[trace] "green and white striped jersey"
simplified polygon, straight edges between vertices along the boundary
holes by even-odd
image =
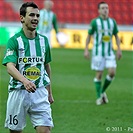
[[[24,33],[22,29],[21,31],[10,38],[7,44],[7,47],[5,56],[3,60],[3,65],[5,65],[10,62],[15,63],[16,65],[16,67],[20,73],[35,84],[37,88],[42,86],[46,86],[48,84],[49,78],[45,70],[44,64],[46,64],[50,62],[51,60],[50,48],[49,47],[48,40],[45,36],[39,35],[41,34],[36,33],[36,37],[32,39],[27,38]],[[8,87],[9,91],[16,89],[25,89],[22,83],[18,81],[11,76],[10,79],[9,85]]]
[[[43,34],[46,33],[50,33],[53,27],[54,27],[54,28],[57,34],[58,30],[57,21],[55,13],[53,11],[49,11],[45,9],[41,9],[43,10],[40,10],[40,19],[39,23],[38,28],[39,33]]]
[[[100,17],[98,17],[96,18],[91,21],[90,28],[88,31],[89,34],[92,35],[93,35],[93,50],[92,54],[94,55],[101,56],[109,56],[113,54],[113,51],[112,36],[118,33],[118,30],[117,25],[115,20],[111,18],[108,18],[105,20]]]

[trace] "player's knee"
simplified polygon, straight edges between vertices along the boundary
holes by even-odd
[[[37,133],[51,133],[51,128],[49,127],[40,126],[36,127],[36,129]]]
[[[108,76],[109,74],[110,78],[114,78],[116,73],[115,70],[116,69],[109,69]]]
[[[22,133],[22,131],[20,131],[10,130],[10,133]]]
[[[115,72],[113,71],[109,74],[110,78],[114,78],[115,76]]]
[[[102,73],[97,73],[96,76],[97,79],[100,80],[101,80],[102,76]]]

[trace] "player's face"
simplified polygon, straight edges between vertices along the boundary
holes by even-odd
[[[27,11],[25,17],[22,16],[21,20],[22,19],[24,23],[23,23],[26,28],[31,31],[34,31],[37,27],[39,20],[40,16],[39,11],[37,8],[29,7],[27,7]]]
[[[108,17],[109,9],[108,5],[106,4],[101,4],[98,11],[99,11],[100,16],[107,17]]]

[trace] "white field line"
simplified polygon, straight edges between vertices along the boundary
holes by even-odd
[[[94,100],[61,100],[59,101],[54,101],[57,103],[64,103],[68,104],[66,103],[71,104],[69,103],[73,104],[78,103],[76,104],[80,103],[78,104],[83,103],[94,103],[96,101]],[[110,100],[109,103],[113,103],[114,104],[119,102],[120,103],[128,103],[128,104],[133,102],[131,101],[126,100],[128,101],[125,100],[121,101],[122,100],[118,101],[114,100],[116,101],[112,100]]]

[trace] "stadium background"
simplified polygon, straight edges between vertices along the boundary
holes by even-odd
[[[119,35],[121,40],[121,45],[123,52],[123,57],[121,61],[122,62],[118,62],[118,70],[116,78],[108,91],[109,93],[109,97],[112,101],[107,106],[97,107],[95,105],[95,92],[93,84],[93,80],[94,74],[89,68],[90,62],[88,63],[83,57],[83,49],[85,44],[85,40],[90,21],[95,17],[97,17],[97,3],[102,0],[54,0],[54,6],[53,10],[56,14],[58,19],[59,27],[60,31],[64,32],[69,36],[69,40],[64,46],[60,46],[56,41],[55,37],[55,33],[56,32],[52,31],[52,42],[53,46],[52,53],[53,60],[51,64],[52,70],[52,81],[53,93],[55,98],[55,102],[52,106],[53,110],[53,116],[55,123],[55,127],[51,133],[98,133],[111,132],[115,131],[119,133],[121,131],[126,133],[131,126],[132,128],[132,73],[132,64],[133,32],[133,14],[132,16],[133,8],[133,4],[132,0],[105,0],[109,5],[110,13],[110,17],[112,17],[117,21],[120,31]],[[9,37],[10,37],[20,30],[21,25],[19,21],[19,8],[22,3],[30,0],[0,0],[0,62],[1,62],[4,55],[5,46]],[[7,96],[7,88],[9,77],[4,67],[0,64],[0,133],[7,133],[8,131],[4,129],[3,124],[4,123],[6,106],[5,107]],[[24,133],[35,133],[27,117],[27,126]],[[43,7],[43,0],[31,0],[37,3],[40,9]],[[115,44],[113,49],[116,49]],[[109,129],[111,131],[106,131]],[[90,48],[91,50],[92,44]]]
[[[60,30],[68,35],[69,39],[65,45],[64,47],[69,48],[84,48],[84,44],[89,26],[90,20],[98,16],[97,9],[97,5],[100,0],[64,0],[53,0],[54,2],[54,6],[53,10],[57,15]],[[120,0],[122,1],[117,0],[113,0],[113,1],[109,0],[105,0],[109,5],[110,13],[110,17],[113,17],[117,22],[119,26],[119,30],[121,31],[119,35],[121,39],[122,45],[121,44],[122,49],[126,50],[130,50],[132,49],[133,39],[133,32],[132,34],[133,29],[131,26],[133,23],[133,15],[131,15],[131,12],[133,12],[133,8],[132,4],[133,4],[132,0]],[[0,38],[5,38],[1,40],[0,45],[2,45],[6,43],[9,37],[10,37],[19,30],[20,30],[21,25],[19,21],[19,11],[20,5],[24,2],[29,1],[27,0],[0,0],[0,19],[1,23],[0,34]],[[53,30],[52,35],[52,43],[53,47],[60,47],[60,46],[57,42],[55,37],[55,33]],[[32,0],[37,3],[40,9],[44,8],[43,7],[43,0]],[[116,45],[114,45],[114,49],[116,49]],[[92,49],[92,43],[91,45],[90,49],[91,47]]]

